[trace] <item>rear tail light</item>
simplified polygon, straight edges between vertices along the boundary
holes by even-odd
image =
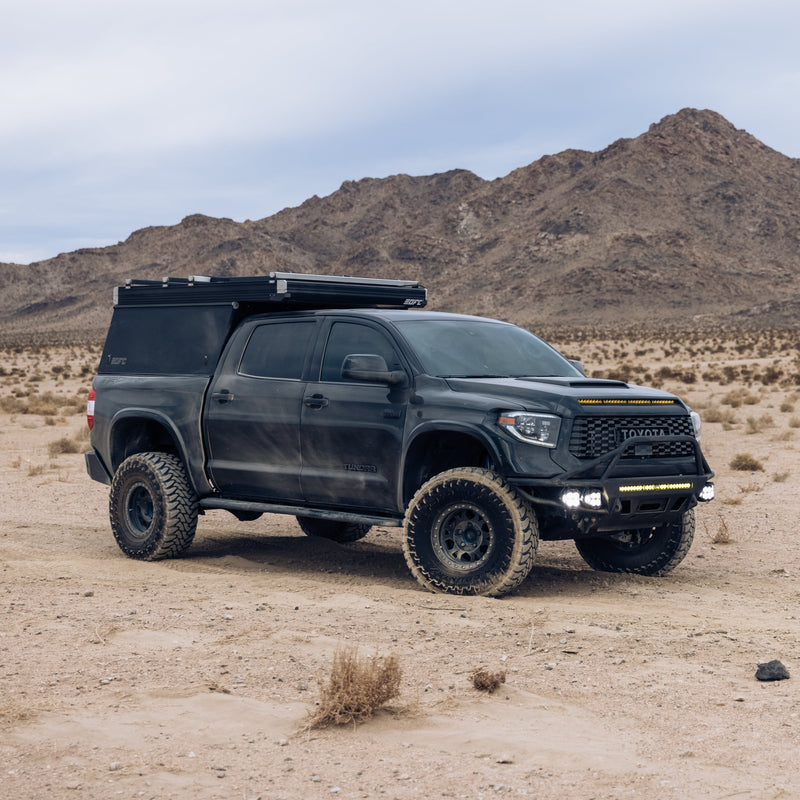
[[[94,423],[95,400],[96,394],[95,390],[92,388],[89,393],[87,404],[87,423],[89,430],[92,430]]]

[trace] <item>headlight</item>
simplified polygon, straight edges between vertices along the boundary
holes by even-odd
[[[702,425],[700,417],[697,412],[691,411],[690,414],[695,436],[698,440],[700,439],[701,429]]]
[[[552,448],[556,447],[561,423],[561,419],[557,416],[524,412],[510,412],[499,415],[498,423],[520,440],[530,443]]]

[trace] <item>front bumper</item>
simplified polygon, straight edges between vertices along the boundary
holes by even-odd
[[[573,470],[548,479],[508,478],[536,509],[542,538],[574,538],[608,532],[658,526],[678,520],[690,508],[713,497],[712,472],[702,453],[698,442],[693,436],[666,436],[662,437],[631,437],[616,449]],[[679,467],[670,459],[653,459],[636,455],[657,442],[691,444],[692,457],[681,460]]]

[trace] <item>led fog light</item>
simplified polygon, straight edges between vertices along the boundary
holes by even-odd
[[[561,494],[561,503],[568,508],[579,508],[581,500],[580,492],[573,490],[567,490]]]
[[[706,502],[713,500],[715,496],[715,488],[713,483],[707,483],[703,488],[699,494],[698,497],[699,500]]]
[[[565,507],[573,509],[583,506],[595,509],[602,507],[602,493],[598,490],[590,490],[582,493],[577,490],[568,489],[563,492],[560,497],[560,501]]]
[[[582,498],[584,504],[592,508],[600,508],[602,505],[602,495],[600,491],[591,491],[584,494]]]

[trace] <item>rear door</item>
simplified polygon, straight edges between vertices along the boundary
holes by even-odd
[[[301,501],[300,475],[301,459],[299,430],[301,406],[306,387],[303,377],[307,358],[312,348],[317,326],[315,318],[306,317],[294,320],[261,320],[247,325],[236,335],[247,342],[243,346],[234,340],[210,388],[206,406],[206,429],[209,469],[215,485],[227,497],[268,501]]]
[[[344,379],[341,374],[342,363],[348,354],[373,354],[383,356],[390,370],[408,370],[398,349],[385,330],[375,325],[355,320],[335,320],[330,322],[318,372],[318,380],[306,384],[301,417],[302,462],[301,486],[307,503],[375,511],[397,511],[397,489],[409,391],[383,385]]]

